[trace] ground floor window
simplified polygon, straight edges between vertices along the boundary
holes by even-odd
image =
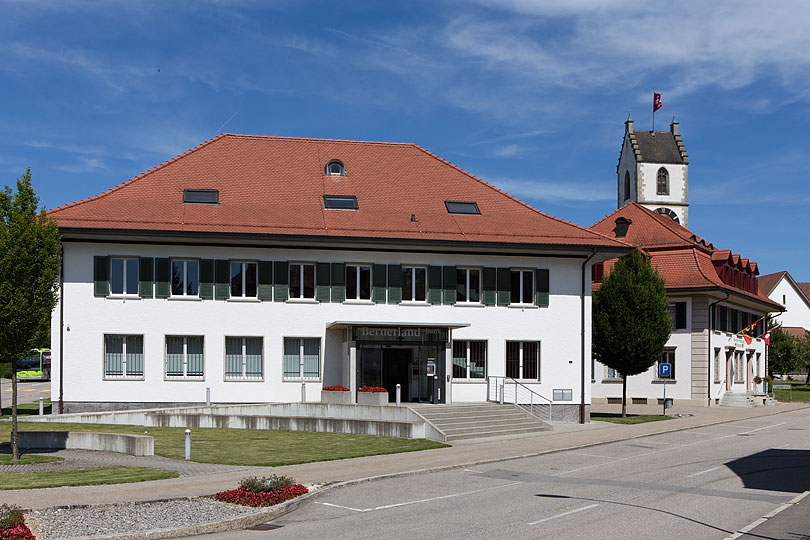
[[[721,349],[714,349],[714,383],[721,383],[720,375],[721,377]]]
[[[283,360],[284,378],[289,379],[320,379],[320,338],[292,338],[288,337],[284,339],[284,356]]]
[[[745,371],[744,356],[742,351],[734,353],[734,374],[733,379],[734,383],[740,383],[744,382],[744,375]]]
[[[675,363],[675,349],[665,349],[660,360],[656,363],[655,370],[655,379],[661,379],[660,374],[660,370],[659,366],[663,363],[670,363],[670,376],[662,379],[673,380],[676,378]]]
[[[230,380],[237,379],[261,379],[263,376],[263,339],[260,337],[225,337],[225,377]]]
[[[486,378],[486,368],[487,342],[479,340],[453,340],[453,378],[459,378],[482,379]]]
[[[166,354],[165,373],[167,378],[191,378],[200,379],[204,377],[204,338],[201,336],[166,336]]]
[[[104,335],[104,361],[105,377],[114,378],[143,377],[143,335]]]
[[[515,379],[526,379],[539,380],[540,376],[540,342],[530,341],[506,341],[506,376]]]
[[[606,373],[605,378],[610,379],[622,379],[622,377],[621,373],[617,370],[606,366]]]

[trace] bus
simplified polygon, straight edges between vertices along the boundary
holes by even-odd
[[[17,361],[17,370],[16,375],[18,380],[22,381],[27,380],[38,380],[49,381],[51,377],[51,350],[46,348],[41,349],[33,349],[28,356]]]

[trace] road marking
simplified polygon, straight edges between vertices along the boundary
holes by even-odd
[[[607,456],[592,454],[577,452],[572,454],[574,455],[599,458],[606,459],[618,459],[614,456]]]
[[[49,393],[52,391],[48,390],[40,390],[40,393]]]
[[[580,508],[565,512],[552,516],[533,522],[528,523],[528,525],[534,525],[538,524],[558,518],[563,517],[586,510],[594,508],[600,506],[597,504],[592,504]]]
[[[35,390],[33,389],[25,389],[22,391],[27,392],[32,392]]]
[[[702,475],[722,468],[722,466],[718,466],[699,472],[689,475],[685,478],[690,478]]]
[[[788,422],[784,422],[776,424],[775,424],[755,429],[745,432],[739,433],[736,435],[745,435],[778,426],[784,425]]]
[[[343,506],[325,502],[320,502],[316,501],[317,504],[320,504],[326,506],[337,508],[344,509],[356,512],[365,512],[370,510],[372,509],[359,509],[346,506]]]

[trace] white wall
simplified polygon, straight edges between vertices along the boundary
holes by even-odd
[[[204,402],[206,387],[210,387],[213,402],[297,401],[300,397],[300,382],[282,382],[282,352],[284,336],[322,337],[322,355],[327,363],[339,363],[341,367],[321,367],[329,385],[346,376],[347,346],[340,341],[338,332],[326,332],[327,324],[339,320],[381,322],[470,323],[470,327],[452,331],[453,339],[488,339],[488,375],[504,375],[506,340],[541,340],[541,382],[535,385],[538,392],[551,398],[553,388],[572,388],[574,405],[580,401],[580,284],[582,259],[445,255],[412,253],[377,253],[190,246],[127,245],[66,243],[64,255],[65,274],[64,299],[64,400],[96,402]],[[93,294],[93,255],[334,262],[360,262],[392,264],[456,265],[543,268],[550,269],[550,306],[546,308],[515,308],[500,306],[448,306],[333,303],[259,302],[205,300],[96,298]],[[104,380],[103,335],[119,333],[144,335],[144,381]],[[205,335],[205,381],[164,380],[165,335]],[[224,381],[224,336],[261,336],[264,340],[264,381]],[[486,397],[486,381],[455,384],[451,391],[454,401],[483,401]],[[59,310],[57,306],[52,323],[53,374],[52,395],[55,401],[59,396]],[[318,400],[321,381],[308,384],[308,399]],[[586,314],[588,338],[590,322],[590,287],[586,287]],[[590,339],[585,353],[590,357]]]
[[[770,299],[786,307],[786,311],[777,317],[778,321],[787,327],[801,327],[810,330],[810,307],[802,297],[799,292],[794,286],[789,279],[783,277],[777,284],[769,295]]]

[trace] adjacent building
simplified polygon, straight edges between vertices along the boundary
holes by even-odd
[[[777,323],[781,324],[783,331],[795,337],[804,338],[810,330],[810,283],[804,282],[797,282],[786,270],[759,277],[759,289],[773,301],[782,305],[784,310],[776,319]]]

